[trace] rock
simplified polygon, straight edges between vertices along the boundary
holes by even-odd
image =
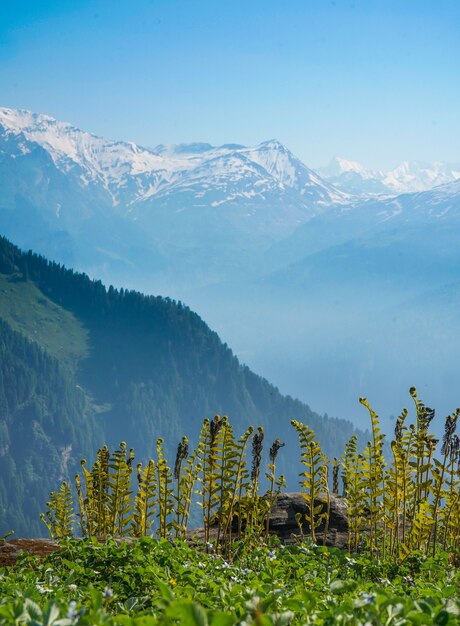
[[[310,530],[309,526],[305,519],[305,515],[308,511],[307,502],[301,493],[281,493],[272,508],[269,525],[270,531],[278,535],[282,541],[287,543],[300,539],[301,535],[298,522],[295,515],[300,513],[302,521],[302,531],[305,536],[309,536]],[[326,540],[326,545],[340,547],[345,547],[348,540],[348,517],[346,500],[336,495],[330,495],[330,513],[328,533]],[[316,532],[318,544],[323,544],[323,535],[324,525],[320,525]],[[325,498],[321,497],[315,500],[315,506],[325,505]]]
[[[58,542],[48,539],[43,539],[39,538],[35,539],[28,539],[16,538],[0,544],[0,567],[2,567],[14,564],[18,556],[22,551],[37,556],[44,557],[59,549],[59,545]]]
[[[269,525],[269,531],[278,536],[283,543],[292,543],[302,540],[302,536],[295,514],[301,514],[303,538],[308,538],[310,534],[310,528],[305,519],[307,511],[307,502],[301,493],[281,493],[272,507]],[[335,495],[331,495],[330,504],[330,515],[329,526],[326,541],[327,546],[343,548],[347,547],[348,537],[348,517],[345,499]],[[199,543],[204,541],[204,528],[188,531],[188,538]],[[324,525],[320,525],[316,532],[317,544],[322,545],[324,540]],[[216,539],[217,531],[215,526],[210,528],[210,540]],[[325,503],[325,499],[320,497],[315,502],[315,507]],[[236,531],[238,526],[236,517],[232,528]]]

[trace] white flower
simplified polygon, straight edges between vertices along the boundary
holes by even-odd
[[[269,559],[272,560],[276,558],[276,555],[274,551],[270,551],[268,557],[269,555]]]
[[[37,584],[36,587],[40,594],[52,593],[50,592],[52,591],[50,588],[40,585]]]
[[[103,596],[104,599],[109,599],[113,597],[113,592],[109,587],[105,587],[104,593]]]
[[[69,605],[69,608],[67,614],[67,618],[73,620],[77,618],[78,614],[78,612],[76,610],[76,603],[75,601],[71,601]]]
[[[356,561],[354,559],[350,558],[347,556],[346,555],[345,560],[346,560],[348,564],[352,565],[356,564]]]
[[[362,597],[367,603],[371,603],[375,600],[376,596],[376,595],[371,593],[371,594],[364,593],[363,595],[362,593]]]
[[[75,591],[77,589],[77,585],[75,584],[69,584],[68,586],[68,590],[71,591]]]

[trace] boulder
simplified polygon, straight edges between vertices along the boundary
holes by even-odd
[[[269,526],[270,531],[278,535],[283,542],[298,541],[301,537],[301,532],[295,515],[300,514],[301,518],[303,536],[308,537],[311,529],[305,519],[305,515],[308,511],[307,502],[300,492],[279,494],[271,512]],[[348,518],[347,507],[345,499],[336,495],[330,495],[330,514],[328,531],[326,539],[326,545],[340,547],[345,547],[348,539]],[[324,523],[315,532],[319,544],[323,544],[324,536]],[[321,496],[315,500],[315,506],[321,505],[326,506],[325,496]]]

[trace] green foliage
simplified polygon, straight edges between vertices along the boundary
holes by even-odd
[[[249,550],[240,545],[233,560],[229,562],[222,557],[192,548],[185,543],[144,538],[131,543],[87,540],[62,542],[60,550],[42,560],[24,556],[15,566],[0,572],[0,626],[15,626],[22,624],[41,626],[169,626],[177,624],[186,626],[266,625],[299,625],[320,624],[324,626],[370,624],[393,626],[431,624],[458,625],[460,613],[458,594],[460,572],[450,565],[446,553],[434,558],[417,553],[400,565],[391,560],[377,559],[368,553],[350,558],[344,551],[305,544],[286,546],[255,547]]]
[[[327,525],[329,512],[329,493],[327,477],[327,460],[318,442],[315,438],[315,433],[307,426],[293,419],[292,424],[299,436],[301,451],[301,461],[305,469],[300,475],[301,479],[302,494],[307,502],[308,511],[305,516],[310,532],[310,536],[313,543],[316,543],[316,529],[321,525]]]
[[[189,457],[189,438],[183,437],[177,448],[173,474],[168,464],[162,438],[157,439],[156,461],[150,460],[143,470],[141,463],[137,465],[138,490],[134,497],[131,479],[135,451],[122,442],[111,456],[107,445],[101,448],[90,472],[82,460],[83,478],[76,476],[76,495],[81,534],[88,537],[127,536],[141,537],[150,533],[157,518],[156,534],[162,538],[186,538],[195,483],[199,485],[195,492],[202,510],[205,546],[232,555],[232,540],[244,537],[248,545],[269,541],[269,515],[279,491],[285,484],[283,475],[276,479],[276,458],[283,444],[276,438],[270,449],[267,469],[268,491],[264,496],[259,494],[264,432],[260,425],[254,434],[251,427],[237,440],[227,417],[216,415],[213,420],[204,419],[197,447]],[[347,444],[341,461],[344,497],[348,512],[348,547],[350,552],[356,552],[365,546],[372,555],[406,560],[413,551],[436,554],[439,549],[447,550],[456,560],[459,551],[460,487],[460,440],[455,431],[460,410],[447,417],[440,457],[436,454],[437,441],[428,430],[435,413],[418,400],[416,389],[409,390],[416,406],[416,424],[406,427],[407,410],[403,411],[396,421],[395,436],[390,445],[392,457],[388,463],[384,455],[384,436],[381,432],[378,417],[365,398],[359,399],[370,414],[372,438],[362,452],[358,453],[357,436],[352,436]],[[331,499],[329,487],[329,464],[312,428],[294,419],[291,424],[299,437],[303,469],[300,484],[308,509],[303,519],[297,514],[300,536],[304,537],[304,521],[312,543],[317,542],[317,531],[322,532],[324,545],[328,539]],[[70,536],[73,516],[70,489],[64,482],[60,491],[51,494],[46,515],[42,517],[52,537]],[[333,491],[338,492],[339,460],[333,462]],[[250,475],[247,469],[246,452],[252,435],[252,466]]]
[[[133,516],[132,533],[134,537],[142,537],[147,535],[152,527],[157,495],[156,470],[154,460],[150,460],[144,469],[140,462],[137,466],[137,471],[138,489],[135,500]]]
[[[41,518],[47,527],[52,539],[65,539],[72,536],[73,519],[72,496],[68,483],[63,482],[58,492],[51,492],[49,502],[47,503],[48,509],[46,513],[41,515]]]

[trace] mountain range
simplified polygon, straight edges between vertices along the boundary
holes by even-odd
[[[331,167],[314,172],[275,139],[252,147],[230,144],[218,147],[202,143],[146,148],[127,142],[105,140],[41,114],[0,108],[0,231],[22,248],[34,250],[104,282],[183,300],[203,317],[246,363],[289,393],[328,413],[362,419],[356,399],[359,395],[373,396],[387,420],[401,408],[411,384],[426,389],[428,402],[448,411],[457,401],[454,390],[459,383],[456,365],[460,324],[458,313],[459,267],[460,168],[454,164],[406,163],[389,172],[373,172],[356,163],[336,159]]]
[[[460,163],[437,162],[427,163],[416,161],[405,161],[389,171],[374,171],[357,162],[335,157],[327,166],[318,168],[318,174],[344,192],[362,198],[374,196],[397,195],[405,193],[427,191],[437,186],[450,183],[460,178]]]

